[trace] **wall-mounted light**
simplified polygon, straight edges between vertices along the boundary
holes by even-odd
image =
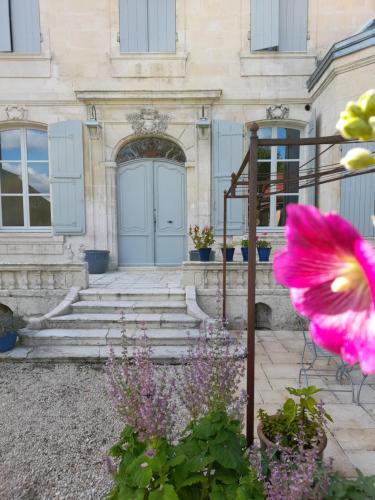
[[[203,105],[202,107],[202,113],[201,117],[197,120],[196,125],[197,130],[199,139],[208,139],[209,135],[210,124],[210,120],[205,115],[205,109]]]
[[[85,123],[85,124],[88,128],[90,139],[94,140],[99,139],[101,126],[98,121],[97,118],[96,108],[94,104],[89,107],[89,115],[88,119]]]

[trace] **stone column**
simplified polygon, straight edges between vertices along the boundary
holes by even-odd
[[[110,270],[115,270],[118,266],[118,238],[117,215],[117,166],[116,162],[111,162],[107,161],[102,164],[105,169],[105,173],[106,201],[105,203],[106,207],[107,229],[107,247],[110,252],[110,262],[109,266]]]

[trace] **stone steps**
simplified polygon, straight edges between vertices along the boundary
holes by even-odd
[[[47,320],[46,325],[49,328],[82,329],[98,329],[107,328],[118,329],[122,327],[135,330],[144,327],[148,329],[168,328],[179,329],[199,328],[200,321],[186,314],[180,313],[163,313],[159,314],[155,313],[147,314],[146,313],[138,314],[128,313],[123,319],[121,313],[104,314],[106,313],[88,313],[84,314],[76,313],[53,317]]]
[[[186,293],[184,289],[178,288],[174,289],[162,288],[156,288],[132,289],[128,290],[122,289],[114,289],[110,288],[106,289],[96,288],[92,288],[80,291],[79,296],[81,301],[155,301],[159,302],[178,301],[186,302]]]
[[[20,345],[44,347],[57,346],[119,346],[126,340],[126,345],[135,345],[144,334],[143,330],[132,330],[124,332],[118,329],[64,329],[49,329],[37,331],[27,330],[21,330],[19,336]],[[152,346],[185,346],[194,344],[199,335],[199,330],[195,329],[190,330],[172,329],[157,329],[155,330],[147,330],[146,334]]]
[[[116,313],[132,314],[143,313],[156,313],[161,314],[163,313],[186,312],[186,301],[174,301],[170,300],[160,301],[136,300],[138,301],[124,300],[85,300],[83,301],[78,301],[72,305],[72,312],[81,314],[90,313],[103,313],[107,314]]]
[[[63,362],[72,361],[81,362],[81,361],[94,363],[99,362],[105,362],[108,358],[110,351],[110,346],[76,346],[72,345],[48,346],[24,346],[20,345],[11,351],[4,353],[0,353],[0,362],[8,361],[12,362],[17,361],[44,362]],[[188,356],[189,346],[152,346],[151,357],[155,362],[174,364],[180,364],[184,357]],[[115,357],[121,357],[123,353],[121,346],[115,346],[113,349]],[[132,356],[136,347],[128,347],[128,355]],[[240,355],[241,357],[245,355],[244,347]]]

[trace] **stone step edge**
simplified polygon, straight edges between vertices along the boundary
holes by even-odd
[[[134,346],[141,338],[143,334],[143,330],[129,330],[125,332],[121,330],[111,329],[45,329],[47,330],[33,331],[24,330],[19,332],[20,345],[25,346],[61,346],[65,345],[86,346],[96,346],[121,345],[125,341]],[[180,346],[193,344],[199,337],[200,333],[198,329],[174,329],[162,329],[148,330],[146,333],[151,345],[160,346],[176,345]]]
[[[68,346],[54,347],[55,346],[44,347],[28,347],[18,346],[11,351],[4,353],[0,353],[0,362],[14,362],[18,361],[37,362],[43,362],[47,363],[73,361],[80,362],[103,363],[107,360],[111,349],[107,346]],[[152,349],[152,358],[155,362],[181,364],[182,358],[188,354],[188,347],[182,346],[154,346]],[[121,346],[114,346],[113,351],[116,358],[122,357],[123,351]],[[244,357],[247,355],[244,347],[239,356]],[[127,352],[131,355],[135,348],[130,346]]]

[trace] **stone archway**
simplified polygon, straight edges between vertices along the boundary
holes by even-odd
[[[259,330],[272,330],[272,311],[271,307],[266,304],[262,303],[257,303],[255,306],[255,328]]]

